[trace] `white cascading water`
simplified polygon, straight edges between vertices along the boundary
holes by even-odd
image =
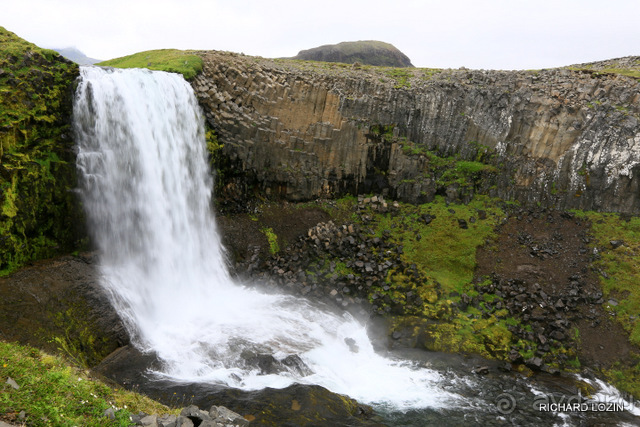
[[[367,403],[388,405],[400,409],[412,407],[445,407],[462,398],[439,388],[441,377],[437,372],[380,356],[374,352],[364,326],[346,314],[339,316],[296,297],[263,294],[234,283],[226,268],[224,254],[211,211],[212,180],[207,162],[202,115],[191,86],[179,75],[145,70],[110,70],[94,67],[83,67],[74,105],[74,112],[83,199],[93,239],[100,252],[103,283],[140,349],[155,351],[165,364],[163,375],[178,381],[218,383],[249,390],[267,387],[282,388],[295,382],[317,384]],[[264,375],[243,363],[242,352],[271,355],[280,360],[289,355],[298,355],[313,372],[307,375],[295,371]],[[354,339],[360,351],[352,353],[344,338]]]

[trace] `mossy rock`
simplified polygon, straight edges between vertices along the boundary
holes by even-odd
[[[72,251],[83,237],[81,211],[72,190],[76,187],[75,155],[71,124],[74,83],[79,73],[78,67],[52,50],[41,49],[0,27],[0,142],[0,275],[5,275],[30,261]]]

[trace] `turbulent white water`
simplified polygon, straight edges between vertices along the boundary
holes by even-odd
[[[460,399],[438,387],[442,377],[437,372],[385,358],[375,353],[363,326],[348,315],[339,316],[295,297],[262,294],[234,283],[225,266],[224,255],[210,209],[212,182],[206,158],[202,116],[191,88],[179,75],[143,70],[107,70],[95,67],[83,67],[74,107],[75,124],[78,143],[78,167],[81,172],[83,199],[93,239],[100,251],[104,283],[139,347],[156,352],[166,365],[163,374],[176,380],[220,383],[244,389],[281,388],[296,382],[317,384],[367,403],[385,403],[397,408],[418,407],[442,407]],[[290,355],[299,355],[312,372],[306,375],[292,369],[284,373],[263,375],[246,363],[248,353],[273,355],[278,361]],[[345,342],[345,337],[355,340],[360,351],[353,353]]]

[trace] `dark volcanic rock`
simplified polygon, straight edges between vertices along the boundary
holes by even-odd
[[[357,426],[376,425],[371,420],[373,416],[370,408],[347,397],[335,394],[320,386],[295,384],[282,389],[267,388],[262,390],[246,391],[201,383],[185,384],[159,379],[150,380],[146,371],[150,368],[158,368],[158,362],[154,355],[143,354],[128,345],[112,355],[96,368],[96,372],[121,384],[128,388],[142,392],[154,399],[174,407],[178,401],[185,401],[197,406],[189,407],[184,413],[190,418],[202,417],[199,409],[222,405],[250,420],[255,425],[347,425]]]

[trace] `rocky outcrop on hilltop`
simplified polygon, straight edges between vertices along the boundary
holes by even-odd
[[[409,58],[394,46],[388,43],[377,41],[358,41],[356,42],[344,42],[333,45],[325,45],[310,49],[301,51],[292,59],[322,61],[327,62],[335,62],[351,64],[357,63],[367,65],[398,67],[413,67]]]
[[[424,203],[438,194],[445,195],[452,201],[465,200],[479,192],[527,204],[635,213],[640,212],[640,82],[628,76],[562,69],[526,71],[399,69],[266,59],[219,52],[203,52],[204,71],[192,81],[210,125],[216,129],[223,146],[219,198],[232,200],[255,191],[296,201],[348,193],[380,193],[399,200]]]

